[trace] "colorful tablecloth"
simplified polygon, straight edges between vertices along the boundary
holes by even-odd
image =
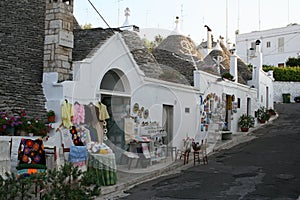
[[[111,153],[112,154],[97,154],[89,153],[88,164],[89,171],[90,170],[95,170],[95,173],[98,178],[99,183],[104,186],[107,186],[116,184],[117,180],[116,169],[117,169],[116,165],[115,154]]]

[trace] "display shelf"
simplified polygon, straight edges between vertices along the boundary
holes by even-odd
[[[167,149],[167,147],[165,143],[164,145],[165,139],[166,136],[167,138],[167,132],[160,127],[154,126],[146,126],[141,128],[141,136],[148,137],[150,140],[149,147],[151,158],[151,163],[156,161],[160,161],[161,160],[166,159]]]

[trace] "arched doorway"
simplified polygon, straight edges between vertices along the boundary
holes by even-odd
[[[121,70],[115,69],[110,69],[104,76],[100,84],[100,94],[98,94],[101,98],[101,102],[107,106],[107,109],[111,119],[106,120],[107,124],[106,129],[107,127],[107,136],[110,141],[117,147],[122,148],[120,149],[125,149],[125,145],[124,122],[124,117],[129,114],[130,104],[130,100],[131,90],[128,78]]]

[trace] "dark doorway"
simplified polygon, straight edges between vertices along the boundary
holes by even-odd
[[[167,133],[166,141],[164,143],[168,145],[170,147],[172,147],[173,133],[173,118],[174,107],[170,105],[163,105],[163,109],[162,124],[163,122],[162,126],[163,128]]]

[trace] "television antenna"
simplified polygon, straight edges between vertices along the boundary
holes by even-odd
[[[120,2],[124,0],[117,0],[118,8],[118,14],[117,18],[118,16],[117,21],[117,26],[119,26],[120,10]]]

